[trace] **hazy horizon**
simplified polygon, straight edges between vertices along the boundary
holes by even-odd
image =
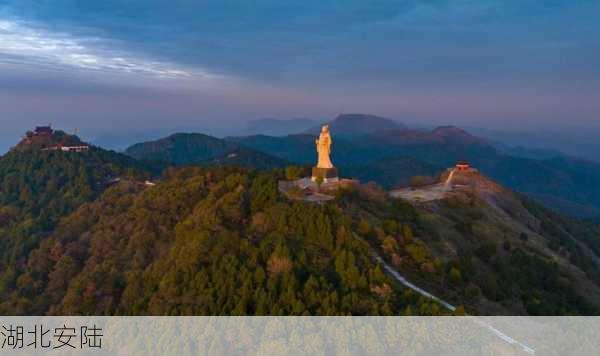
[[[532,149],[541,149],[558,151],[568,155],[600,162],[600,142],[596,139],[600,134],[600,130],[593,127],[585,129],[574,127],[567,127],[560,130],[543,129],[491,128],[472,126],[457,126],[472,134],[486,139],[490,142],[504,143],[514,147],[519,146]],[[85,141],[104,148],[120,151],[136,143],[154,140],[176,133],[202,133],[221,138],[229,136],[243,136],[249,134],[245,125],[222,128],[194,126],[180,126],[149,128],[144,128],[121,130],[117,128],[96,131],[77,128],[59,127],[53,124],[53,128],[73,134],[76,128],[80,137]],[[0,155],[2,155],[18,142],[25,131],[34,127],[27,127],[20,131],[4,131],[0,133]],[[405,125],[410,129],[432,129],[439,126],[450,125],[456,126],[449,122],[431,123],[414,122],[391,119]],[[327,122],[335,117],[330,118],[265,118],[248,120],[248,122],[269,119],[288,121],[300,119],[318,122]],[[304,130],[289,130],[289,134],[300,133]],[[254,133],[269,134],[261,131]],[[42,122],[38,125],[50,124]]]
[[[149,132],[170,133],[186,128],[218,135],[232,134],[249,120],[266,117],[285,118],[301,117],[331,119],[341,112],[359,112],[392,118],[413,126],[451,125],[520,132],[564,132],[587,136],[600,131],[600,23],[600,2],[583,0],[542,2],[530,1],[335,1],[210,1],[108,0],[100,2],[13,0],[0,0],[0,124],[0,152],[5,152],[29,128],[48,123],[67,131],[78,129],[84,137],[112,136],[131,137],[132,143]]]

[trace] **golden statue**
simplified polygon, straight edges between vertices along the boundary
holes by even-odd
[[[317,168],[322,168],[329,169],[334,167],[330,159],[331,147],[332,141],[331,137],[329,133],[329,125],[323,125],[322,129],[318,139],[316,141],[316,147],[318,154],[318,159]]]
[[[317,182],[325,182],[323,183],[335,182],[339,180],[337,170],[333,165],[330,158],[332,140],[329,131],[329,125],[324,125],[318,138],[315,143],[318,155],[318,161],[316,166],[312,170],[312,181]]]

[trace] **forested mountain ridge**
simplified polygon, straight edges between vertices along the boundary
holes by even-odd
[[[424,241],[433,254],[454,261],[462,288],[450,293],[459,293],[462,303],[482,313],[495,315],[518,314],[545,315],[582,314],[596,314],[600,312],[600,244],[600,231],[592,226],[553,212],[525,196],[509,190],[483,176],[474,176],[468,187],[461,187],[449,194],[447,198],[418,204],[419,220],[424,231]],[[431,278],[421,281],[426,285],[431,282]]]
[[[0,158],[0,296],[5,296],[5,292],[13,287],[17,276],[28,254],[56,225],[59,220],[83,204],[94,200],[109,186],[111,181],[120,177],[129,177],[142,180],[150,176],[140,163],[124,155],[94,147],[84,152],[43,151],[38,147],[22,143]],[[52,143],[57,139],[64,139],[60,132],[58,137],[50,137],[44,138]],[[78,142],[75,137],[69,139]]]
[[[272,168],[285,166],[287,162],[283,159],[221,139],[207,135],[195,133],[177,133],[162,139],[135,144],[125,150],[125,154],[139,160],[150,162],[165,168],[171,165],[188,165],[192,164],[244,166],[255,168]]]
[[[1,313],[77,314],[228,315],[281,315],[400,314],[404,313],[439,314],[444,312],[438,305],[399,287],[372,260],[370,249],[363,240],[354,238],[357,226],[349,214],[335,204],[321,206],[288,201],[278,195],[275,173],[253,173],[231,168],[187,168],[168,171],[157,186],[143,189],[123,182],[106,191],[97,201],[87,204],[63,219],[58,227],[29,256],[24,273],[19,276],[17,285],[0,306]],[[383,207],[397,221],[405,220],[405,231],[409,230],[413,214],[384,202],[372,204]],[[380,217],[374,217],[373,224],[381,225]]]
[[[140,143],[131,146],[125,150],[125,153],[133,158],[146,160],[170,162],[173,164],[182,164],[189,163],[194,161],[199,162],[219,157],[227,154],[238,148],[238,146],[208,135],[196,133],[191,134],[177,133],[159,140]]]
[[[191,167],[167,169],[154,187],[137,183],[133,180],[122,180],[97,197],[63,216],[58,224],[25,250],[10,282],[4,284],[0,314],[119,315],[392,315],[405,314],[434,315],[448,313],[441,306],[406,289],[385,274],[371,254],[377,253],[412,281],[457,305],[464,305],[467,312],[477,314],[595,314],[599,312],[598,268],[590,251],[599,251],[593,232],[570,220],[562,221],[538,205],[493,184],[489,194],[463,192],[445,200],[414,207],[399,199],[389,199],[385,191],[371,185],[341,191],[333,202],[322,205],[287,200],[277,192],[277,179],[284,179],[284,171],[253,171],[231,167]]]

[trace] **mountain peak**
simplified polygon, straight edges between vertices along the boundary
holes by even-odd
[[[338,115],[335,119],[330,122],[330,125],[340,124],[343,123],[347,125],[350,124],[361,125],[365,124],[381,126],[385,126],[385,128],[398,128],[403,126],[390,119],[374,115],[367,114],[353,113],[343,114]]]
[[[450,125],[446,126],[440,126],[434,129],[432,132],[433,135],[444,138],[446,142],[447,141],[458,141],[469,144],[474,143],[485,143],[485,140],[478,137],[472,135],[466,131],[458,127]]]
[[[75,135],[68,134],[60,130],[54,130],[48,126],[41,126],[43,127],[38,127],[33,131],[28,131],[14,149],[20,151],[59,149],[63,147],[79,147],[84,145],[87,146],[80,138]]]
[[[189,163],[189,160],[205,160],[212,159],[230,152],[237,147],[215,137],[199,133],[174,133],[167,137],[158,140],[139,143],[133,145],[126,149],[125,153],[133,158],[171,162],[175,164],[180,164]]]
[[[358,136],[384,130],[403,128],[401,124],[389,119],[373,115],[365,114],[355,114],[341,114],[331,121],[327,123],[334,135]],[[322,130],[320,126],[311,128],[308,132],[312,134],[318,134]]]

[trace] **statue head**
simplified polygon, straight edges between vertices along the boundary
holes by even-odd
[[[329,125],[323,125],[322,127],[322,131],[320,132],[324,133],[328,133],[329,131]]]

